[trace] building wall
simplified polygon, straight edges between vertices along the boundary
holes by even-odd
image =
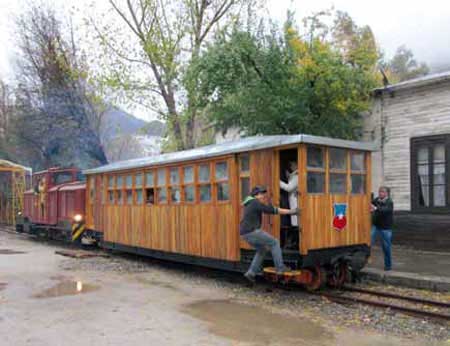
[[[383,184],[389,186],[395,203],[396,210],[411,211],[410,170],[410,138],[450,133],[450,81],[430,85],[386,92],[374,97],[372,110],[364,118],[364,139],[377,141],[380,151],[373,154],[373,180],[372,188],[375,193],[378,187]]]

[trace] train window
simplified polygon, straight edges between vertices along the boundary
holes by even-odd
[[[173,185],[178,185],[180,181],[179,173],[179,169],[177,168],[171,168],[170,171],[170,184]]]
[[[216,180],[223,180],[228,179],[228,174],[227,163],[225,162],[218,162],[220,163],[216,163],[215,172],[215,176]]]
[[[325,193],[325,173],[319,172],[308,172],[307,175],[307,189],[308,193]]]
[[[241,200],[243,201],[250,193],[250,177],[242,177],[240,178],[241,184]]]
[[[249,154],[241,154],[240,159],[240,172],[249,172],[250,170],[250,158]]]
[[[366,177],[365,156],[365,152],[351,152],[350,157],[351,155],[351,164],[350,162],[351,170],[351,175],[350,179],[351,185],[351,194],[366,194]]]
[[[165,188],[159,188],[157,189],[158,203],[166,203],[167,201],[167,189]]]
[[[133,194],[132,190],[126,190],[126,194],[127,204],[133,204]]]
[[[181,195],[180,188],[178,187],[171,187],[170,191],[171,197],[171,202],[174,203],[180,203],[181,199]]]
[[[162,169],[158,169],[157,174],[157,186],[165,186],[166,184],[166,171],[163,167]]]
[[[115,179],[114,178],[116,177],[112,176],[109,176],[108,181],[108,187],[110,188],[114,188]]]
[[[227,183],[222,182],[217,184],[217,200],[220,201],[225,201],[229,200],[229,184]]]
[[[91,176],[89,179],[89,200],[90,204],[93,204],[95,197],[95,176]]]
[[[135,180],[135,187],[138,188],[142,187],[143,179],[143,175],[142,173],[138,173],[137,175],[136,173]]]
[[[365,194],[365,184],[366,186],[365,179],[365,175],[359,174],[355,175],[351,175],[351,193],[354,194]]]
[[[73,181],[72,180],[72,172],[61,172],[57,173],[54,173],[52,179],[53,179],[53,183],[56,185],[65,183]]]
[[[144,191],[146,191],[146,204],[149,205],[153,205],[155,201],[155,193],[154,188],[148,188]]]
[[[146,172],[146,185],[147,187],[151,187],[154,186],[154,177],[153,172]]]
[[[116,191],[117,195],[117,203],[119,204],[123,204],[123,198],[122,191],[120,190],[118,190]]]
[[[132,179],[133,181],[132,175],[127,175],[125,178],[126,187],[128,188],[132,188]]]
[[[138,189],[137,191],[136,189],[136,200],[137,204],[142,204],[143,202],[143,193],[142,189]]]
[[[307,167],[310,168],[324,168],[324,151],[322,147],[309,146],[307,149]]]
[[[190,186],[185,186],[184,191],[184,198],[186,202],[194,202],[195,200],[195,190],[193,185],[188,185]]]
[[[347,170],[347,150],[343,149],[331,148],[329,150],[329,169],[343,170]]]
[[[346,194],[347,192],[347,174],[345,173],[330,173],[329,177],[330,181],[329,190],[330,188],[330,193],[335,194]]]
[[[194,170],[193,166],[187,166],[183,168],[183,172],[184,194],[184,201],[190,203],[195,202],[195,198],[194,177]]]
[[[200,201],[203,202],[207,202],[211,201],[211,185],[209,184],[204,184],[206,185],[201,185],[199,189],[200,193]]]
[[[209,164],[204,164],[199,166],[199,182],[209,182],[210,180],[210,168]]]
[[[114,191],[110,190],[109,192],[108,190],[108,199],[110,204],[114,204],[115,200],[114,202]]]
[[[123,186],[123,177],[121,176],[117,176],[117,188],[122,188]]]
[[[365,154],[363,153],[354,152],[352,153],[351,154],[351,170],[354,171],[365,172]]]
[[[194,171],[192,166],[187,166],[189,167],[184,167],[183,172],[183,180],[184,184],[194,183]]]

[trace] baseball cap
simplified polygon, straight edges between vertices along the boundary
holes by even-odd
[[[252,189],[250,194],[252,195],[250,196],[255,196],[260,193],[266,193],[267,191],[266,187],[261,185],[256,185],[258,186],[253,187],[253,189]]]

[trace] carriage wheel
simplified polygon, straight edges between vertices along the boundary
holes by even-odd
[[[327,281],[327,273],[324,268],[320,267],[321,266],[316,266],[313,271],[313,278],[311,283],[305,285],[307,290],[310,291],[315,291],[319,289],[324,287]]]
[[[347,279],[348,268],[346,263],[342,262],[339,262],[335,267],[333,271],[328,280],[328,285],[334,288],[338,288],[343,286],[343,285]]]

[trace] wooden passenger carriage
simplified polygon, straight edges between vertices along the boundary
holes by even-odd
[[[267,186],[272,204],[280,205],[280,180],[288,160],[295,160],[298,164],[298,198],[301,215],[298,228],[283,226],[279,216],[265,216],[263,228],[280,240],[288,263],[294,268],[307,268],[330,267],[335,263],[344,261],[355,268],[363,266],[369,253],[370,228],[371,144],[305,135],[249,137],[236,141],[157,156],[114,163],[83,172],[87,175],[87,198],[86,223],[88,228],[103,232],[103,246],[153,256],[229,269],[241,270],[251,254],[247,245],[239,238],[239,225],[243,200],[253,185],[260,184]],[[298,232],[296,247],[287,249],[284,238],[285,227],[290,232]],[[336,218],[346,217],[347,223],[340,229],[335,227]],[[344,215],[336,215],[335,205],[341,205],[340,210],[345,209]]]

